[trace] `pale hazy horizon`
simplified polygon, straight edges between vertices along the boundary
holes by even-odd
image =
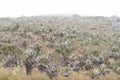
[[[107,17],[115,15],[118,16],[120,16],[120,8],[119,3],[120,1],[118,0],[1,0],[0,3],[0,17],[13,17],[28,16],[32,16],[49,15],[72,15],[77,14],[81,16],[107,16]]]

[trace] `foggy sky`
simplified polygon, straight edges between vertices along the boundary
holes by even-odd
[[[120,6],[119,2],[120,2],[119,0],[0,0],[0,17],[14,17],[27,16],[31,16],[48,15],[66,15],[77,14],[83,16],[110,16],[115,15],[120,16]]]

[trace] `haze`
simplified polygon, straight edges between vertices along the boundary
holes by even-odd
[[[12,17],[29,16],[46,15],[67,15],[76,14],[86,16],[110,16],[115,15],[120,16],[120,11],[119,0],[1,0],[0,3],[0,17]]]

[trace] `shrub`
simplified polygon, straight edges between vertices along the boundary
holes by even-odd
[[[112,52],[119,52],[119,48],[112,48]]]
[[[120,61],[119,61],[114,64],[119,67],[120,67]]]
[[[6,44],[1,47],[0,48],[0,54],[7,55],[18,55],[23,53],[20,47],[19,47],[15,45]]]
[[[97,35],[95,36],[91,35],[92,43],[94,45],[100,45],[102,38],[101,38]]]
[[[100,53],[99,52],[98,50],[94,50],[89,53],[95,56],[96,56]]]
[[[62,53],[62,49],[59,48],[55,50],[57,53]]]
[[[111,66],[110,62],[106,61],[104,62],[107,67],[110,67]]]
[[[70,48],[59,48],[55,50],[57,53],[61,53],[63,55],[69,56],[71,52],[72,52]]]

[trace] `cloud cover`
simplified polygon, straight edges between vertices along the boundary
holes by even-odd
[[[0,0],[0,17],[15,17],[24,16],[22,15],[26,16],[43,15],[64,15],[77,14],[87,16],[110,16],[115,15],[120,16],[120,8],[119,3],[120,1],[118,0]]]

